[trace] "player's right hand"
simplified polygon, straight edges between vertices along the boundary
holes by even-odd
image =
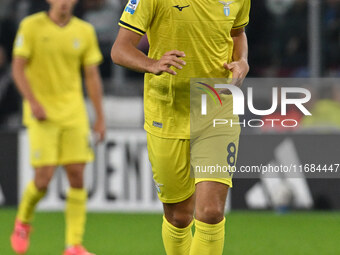
[[[45,110],[42,105],[38,102],[37,101],[34,101],[30,102],[30,104],[31,110],[35,118],[40,121],[46,120],[47,116]]]
[[[153,63],[150,69],[151,69],[151,73],[158,75],[163,74],[161,73],[166,72],[173,75],[176,75],[177,73],[169,67],[173,66],[178,69],[181,70],[186,63],[183,59],[179,59],[185,57],[185,53],[183,51],[173,50],[168,52],[167,52],[158,60]]]

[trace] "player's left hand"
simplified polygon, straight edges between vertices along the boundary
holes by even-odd
[[[105,137],[106,129],[105,123],[104,119],[100,118],[101,119],[97,119],[94,125],[93,129],[95,136],[95,143],[97,144],[103,141]]]
[[[240,86],[242,85],[242,82],[248,73],[249,71],[249,65],[247,61],[248,60],[241,58],[243,59],[237,60],[239,61],[234,61],[228,64],[229,63],[224,63],[223,65],[225,69],[231,71],[233,75],[233,81],[235,81],[235,85]]]

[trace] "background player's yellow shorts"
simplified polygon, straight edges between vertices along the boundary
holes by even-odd
[[[206,181],[213,181],[223,183],[232,188],[232,175],[224,173],[223,175],[198,174],[194,173],[195,167],[205,164],[211,165],[222,164],[226,165],[229,161],[233,166],[236,162],[239,137],[239,132],[232,136],[216,135],[209,138],[205,137],[201,139],[192,140],[186,139],[173,139],[163,138],[147,133],[147,145],[149,157],[152,167],[153,175],[159,198],[164,203],[177,203],[185,200],[191,196],[195,191],[195,183]]]
[[[34,121],[27,127],[28,131],[30,147],[30,160],[33,167],[49,166],[54,165],[64,165],[76,163],[84,163],[93,160],[94,157],[90,141],[90,130],[87,124],[84,124],[66,127],[50,121]]]

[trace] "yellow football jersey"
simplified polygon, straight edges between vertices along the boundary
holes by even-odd
[[[123,13],[118,25],[142,35],[146,32],[150,43],[149,58],[160,59],[164,53],[173,50],[184,51],[186,55],[184,59],[186,63],[182,70],[176,70],[176,77],[166,73],[158,76],[151,74],[145,74],[144,102],[145,118],[145,129],[152,134],[166,138],[175,138],[190,139],[190,78],[228,78],[232,74],[223,67],[223,63],[232,61],[233,47],[233,41],[230,33],[231,29],[241,28],[247,25],[249,20],[250,0],[221,1],[217,0],[130,0]]]
[[[21,22],[14,45],[13,55],[23,57],[28,59],[28,63],[25,71],[34,95],[47,111],[47,120],[57,122],[67,125],[87,121],[87,116],[82,91],[82,81],[81,66],[96,65],[102,61],[102,56],[99,49],[94,29],[90,24],[73,16],[65,27],[60,27],[53,22],[48,16],[46,12],[40,12],[26,18]],[[24,101],[24,123],[27,125],[34,120],[29,104]]]

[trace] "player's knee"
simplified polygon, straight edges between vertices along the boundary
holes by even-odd
[[[204,206],[196,210],[196,218],[200,221],[210,224],[216,224],[222,221],[224,217],[224,208],[219,206],[215,206],[207,205],[208,206]]]
[[[184,228],[188,226],[192,221],[193,220],[193,216],[191,213],[187,212],[174,212],[170,215],[168,215],[166,216],[168,221],[174,226],[178,228]]]
[[[71,187],[74,188],[83,188],[83,180],[85,164],[74,164],[72,165],[66,165],[65,167],[68,179]]]
[[[34,182],[36,187],[39,191],[43,191],[47,190],[49,184],[51,179],[51,177],[47,175],[37,175],[39,176],[35,176],[35,178]]]
[[[83,171],[68,171],[68,177],[70,185],[73,188],[83,188]]]
[[[78,171],[70,171],[68,174],[68,176],[70,180],[71,181],[75,181],[79,180],[83,178],[83,176],[82,172]]]
[[[43,191],[47,190],[49,184],[53,176],[54,171],[55,167],[52,167],[48,166],[46,167],[41,167],[35,168],[34,182],[37,189],[41,191]]]
[[[69,177],[69,181],[70,185],[72,188],[76,188],[80,189],[83,188],[83,181],[82,176],[76,175],[72,176],[74,177]]]

